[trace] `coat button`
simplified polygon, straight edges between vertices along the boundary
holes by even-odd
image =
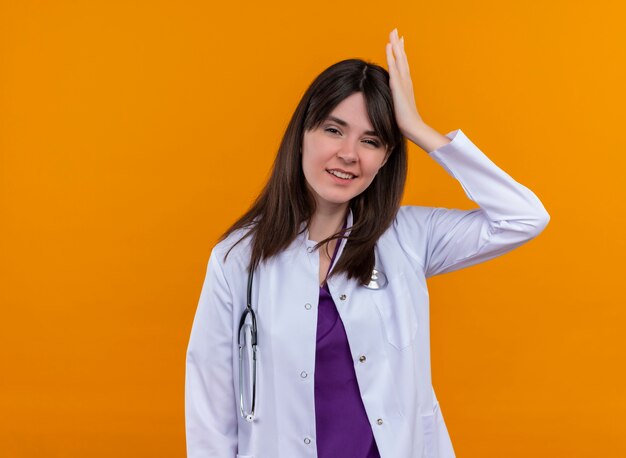
[[[383,423],[383,421],[380,417],[378,420],[377,418],[377,423],[378,425],[382,425]]]
[[[343,301],[346,300],[347,296],[345,294],[341,294],[339,298]]]
[[[362,363],[366,361],[366,357],[363,355],[362,354],[359,358],[359,361]]]
[[[312,306],[311,305],[310,303],[307,303],[304,305],[305,309],[310,310]]]
[[[306,371],[302,371],[300,375],[301,375],[302,378],[306,378],[308,375]]]
[[[311,443],[311,439],[307,437],[304,438],[304,443],[308,445],[309,444]]]

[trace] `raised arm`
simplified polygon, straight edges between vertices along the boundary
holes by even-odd
[[[469,210],[451,209],[440,207],[405,206],[398,212],[396,229],[407,244],[407,248],[423,264],[426,277],[448,272],[489,260],[514,249],[537,236],[548,224],[550,217],[543,205],[536,195],[497,166],[459,129],[446,135],[452,141],[428,154],[445,169],[449,175],[458,180],[469,199],[477,203],[481,208]]]
[[[406,248],[424,268],[427,277],[455,270],[494,258],[521,245],[538,235],[549,222],[550,217],[537,196],[498,167],[459,129],[444,136],[423,122],[416,106],[408,61],[404,48],[404,38],[400,39],[395,28],[390,34],[386,49],[395,116],[403,135],[423,149],[453,177],[459,181],[469,199],[477,203],[481,207],[473,210],[464,210],[410,206],[401,208],[396,219],[396,228]]]

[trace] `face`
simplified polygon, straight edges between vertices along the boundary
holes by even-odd
[[[316,129],[304,132],[302,155],[302,165],[308,188],[316,199],[318,210],[324,211],[345,208],[351,199],[363,192],[371,183],[380,169],[386,162],[386,149],[379,137],[374,133],[367,114],[364,96],[359,91],[344,99]]]

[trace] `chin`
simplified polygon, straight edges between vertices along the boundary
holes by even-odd
[[[323,199],[324,202],[331,205],[343,205],[347,204],[351,201],[354,196],[351,196],[353,197],[342,199]]]

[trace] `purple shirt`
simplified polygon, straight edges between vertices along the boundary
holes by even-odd
[[[315,395],[317,450],[319,458],[380,458],[379,453],[361,397],[355,372],[352,356],[344,327],[326,283],[320,289],[317,330],[314,389]],[[330,265],[334,262],[341,240],[338,239]]]

